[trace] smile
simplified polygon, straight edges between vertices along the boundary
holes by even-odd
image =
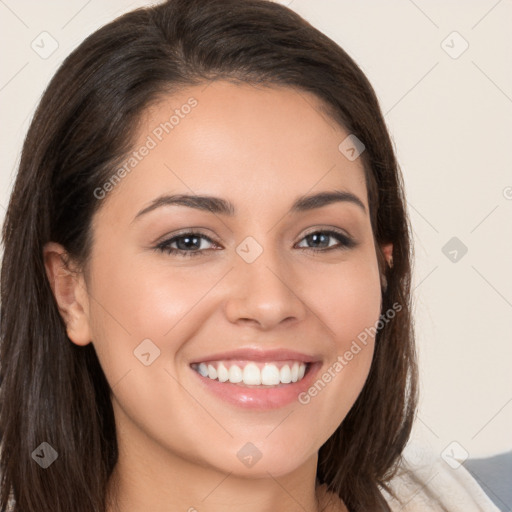
[[[226,360],[222,361],[214,361],[195,363],[190,366],[202,376],[222,383],[227,382],[234,384],[242,384],[248,386],[277,386],[281,384],[287,384],[299,382],[303,379],[308,365],[304,362],[291,360],[287,361],[266,362],[248,361],[233,361]]]
[[[297,404],[298,396],[308,388],[316,377],[323,365],[321,356],[317,354],[307,354],[283,348],[266,349],[250,347],[240,347],[234,350],[199,356],[188,363],[189,367],[199,388],[229,406],[257,411],[267,411]]]

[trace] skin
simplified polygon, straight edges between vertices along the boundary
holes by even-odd
[[[94,241],[88,271],[74,274],[63,265],[64,248],[52,242],[44,247],[45,266],[71,341],[80,346],[93,343],[112,391],[120,455],[109,489],[121,512],[195,510],[203,512],[244,510],[248,512],[318,510],[314,492],[318,449],[339,426],[361,391],[368,373],[374,349],[372,339],[307,406],[296,401],[286,407],[265,411],[244,410],[205,392],[188,364],[202,356],[243,347],[293,349],[320,357],[324,373],[366,327],[375,325],[381,312],[381,286],[361,159],[350,161],[337,149],[348,133],[326,116],[315,96],[287,88],[256,87],[219,81],[208,85],[192,87],[166,98],[145,113],[138,129],[135,149],[143,145],[152,131],[192,96],[199,104],[106,196],[92,222]],[[163,193],[205,194],[231,200],[238,212],[232,217],[180,206],[162,206],[134,220],[136,214]],[[187,257],[156,251],[156,243],[187,230],[195,227],[215,242],[201,239],[201,255]],[[360,199],[366,211],[351,202],[338,202],[303,213],[289,213],[290,205],[301,195],[334,190],[349,191]],[[358,242],[354,248],[324,249],[340,242],[331,236],[319,248],[305,236],[329,228],[338,229]],[[162,351],[150,366],[143,365],[132,353],[148,337]],[[253,263],[247,263],[235,250],[248,235],[254,238],[264,251]],[[249,441],[263,454],[255,465],[246,468],[236,454]],[[389,245],[382,248],[388,260],[392,252]]]

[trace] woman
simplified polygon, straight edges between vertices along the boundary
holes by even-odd
[[[94,33],[67,58],[45,92],[28,133],[3,230],[1,350],[2,511],[10,498],[15,511],[264,510],[387,510],[403,508],[397,483],[404,465],[401,455],[411,430],[417,398],[417,378],[410,304],[410,240],[401,178],[376,97],[363,73],[341,48],[287,8],[264,0],[174,0],[127,14]],[[441,496],[429,504],[444,510]],[[420,496],[428,496],[428,489],[419,483]]]

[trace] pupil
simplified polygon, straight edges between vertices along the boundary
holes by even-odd
[[[309,240],[314,242],[312,243],[314,243],[318,242],[320,237],[326,237],[326,235],[322,233],[318,233],[316,234],[312,234],[308,236]]]
[[[191,241],[194,241],[193,244],[197,249],[199,237],[195,236],[191,237],[186,236],[188,237],[182,237],[177,240],[177,244],[178,248],[182,250],[190,248],[190,245]]]

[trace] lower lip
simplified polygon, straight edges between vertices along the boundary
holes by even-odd
[[[193,369],[192,372],[196,375],[200,382],[207,390],[228,403],[244,408],[255,410],[262,410],[277,409],[298,401],[299,394],[307,390],[310,386],[322,364],[318,362],[316,363],[311,363],[303,379],[295,383],[284,384],[274,387],[248,387],[227,382],[222,383],[218,381],[203,376]]]

